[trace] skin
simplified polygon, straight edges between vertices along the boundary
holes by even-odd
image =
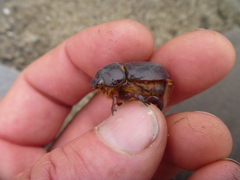
[[[131,20],[117,20],[89,28],[71,37],[27,67],[19,76],[9,91],[0,102],[0,145],[1,149],[0,158],[0,179],[22,179],[72,179],[77,177],[85,179],[133,179],[137,177],[137,179],[169,179],[175,176],[184,169],[196,171],[190,179],[219,179],[223,177],[239,178],[240,167],[232,161],[222,160],[230,154],[232,146],[231,134],[225,125],[216,117],[210,114],[202,112],[186,112],[170,115],[166,117],[153,105],[149,106],[155,114],[158,122],[159,132],[150,147],[133,155],[117,151],[102,141],[93,129],[110,115],[111,100],[100,94],[96,95],[77,115],[53,145],[48,153],[42,147],[52,140],[61,126],[63,121],[73,106],[90,91],[90,82],[98,69],[112,62],[144,61],[148,60],[160,64],[167,69],[172,79],[175,83],[175,88],[170,102],[171,106],[203,91],[212,86],[228,74],[234,65],[235,57],[234,49],[230,42],[222,35],[213,31],[200,29],[185,33],[171,40],[155,50],[153,39],[150,33],[143,25]],[[118,108],[117,114],[125,113],[124,107],[132,108],[136,111],[143,111],[143,106],[133,102]],[[110,176],[110,172],[104,170],[123,166],[120,176]]]

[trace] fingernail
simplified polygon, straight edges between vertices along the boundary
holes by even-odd
[[[115,116],[110,116],[101,124],[96,128],[97,132],[106,144],[115,149],[118,150],[130,153],[135,153],[142,150],[146,148],[153,142],[156,137],[158,133],[158,124],[157,119],[154,113],[150,108],[150,107],[143,104],[139,102],[130,102],[132,103],[127,103],[118,108],[114,115]]]

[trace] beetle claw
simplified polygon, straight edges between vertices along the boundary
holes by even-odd
[[[150,105],[150,102],[149,102],[145,100],[141,101],[143,100],[140,100],[143,104],[147,106]]]
[[[150,102],[141,95],[139,94],[134,93],[136,94],[133,94],[134,98],[140,101],[145,105],[147,106],[150,105]]]
[[[114,111],[118,111],[117,110],[115,107],[117,104],[118,106],[122,105],[122,102],[117,102],[117,98],[118,97],[114,96],[111,98],[113,99],[112,104],[111,110],[113,117],[114,115]]]
[[[162,111],[163,109],[164,104],[163,103],[158,97],[154,96],[150,96],[146,98],[146,101],[150,104],[151,103],[155,105]]]
[[[111,110],[113,117],[114,115],[114,111],[117,111],[115,107],[113,106],[112,106]]]

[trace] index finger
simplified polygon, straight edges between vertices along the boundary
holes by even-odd
[[[27,145],[43,145],[49,142],[55,136],[59,129],[62,122],[70,110],[72,105],[78,102],[84,95],[90,91],[90,79],[99,68],[111,62],[130,61],[143,61],[148,59],[152,53],[154,45],[152,36],[146,28],[137,22],[129,20],[117,20],[89,28],[66,40],[57,47],[33,63],[22,72],[10,90],[0,103],[0,112],[1,116],[0,123],[0,138],[16,143]]]

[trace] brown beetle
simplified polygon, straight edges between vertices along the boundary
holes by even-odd
[[[96,75],[92,80],[91,84],[93,89],[100,91],[104,94],[113,99],[112,108],[112,115],[116,110],[115,105],[120,106],[123,102],[127,102],[135,100],[139,100],[146,105],[151,104],[149,103],[155,104],[161,111],[166,106],[169,100],[174,86],[174,82],[170,79],[166,69],[158,64],[150,62],[137,62],[119,63],[115,62],[107,65],[99,70]]]

